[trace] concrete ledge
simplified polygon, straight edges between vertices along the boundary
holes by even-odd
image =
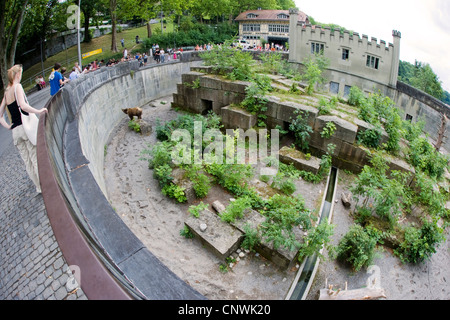
[[[279,157],[281,162],[289,165],[293,164],[296,169],[311,172],[314,174],[318,174],[320,167],[320,160],[312,155],[310,160],[306,160],[304,154],[300,151],[287,147],[283,147],[279,152]]]
[[[220,259],[224,260],[238,249],[243,239],[243,233],[222,220],[218,215],[208,210],[205,210],[200,213],[199,219],[190,215],[185,221],[185,225],[199,238],[202,243],[211,249],[213,253],[217,255]],[[201,230],[201,224],[206,224],[206,231]]]

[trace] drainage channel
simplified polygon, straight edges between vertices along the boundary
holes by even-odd
[[[285,300],[305,300],[308,294],[320,262],[319,254],[316,253],[312,256],[308,257],[304,260],[288,293]],[[336,190],[336,184],[338,176],[338,168],[332,167],[327,183],[327,191],[324,196],[320,210],[321,214],[317,225],[326,219],[330,223],[332,215]],[[321,254],[324,248],[320,252]]]

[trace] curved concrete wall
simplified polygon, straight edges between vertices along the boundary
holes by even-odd
[[[104,146],[107,142],[112,131],[125,115],[120,108],[139,106],[148,101],[162,97],[174,91],[183,73],[188,72],[191,66],[198,64],[196,54],[185,53],[183,57],[184,62],[176,62],[139,68],[137,62],[123,63],[114,67],[104,68],[68,84],[47,103],[49,114],[41,118],[38,136],[38,154],[39,170],[45,205],[56,237],[68,264],[77,266],[80,270],[81,279],[80,285],[89,299],[165,299],[169,300],[188,299],[204,299],[204,297],[181,280],[157,259],[127,227],[111,207],[105,196],[103,174]]]

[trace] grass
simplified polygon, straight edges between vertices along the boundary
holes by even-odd
[[[118,53],[111,52],[111,46],[112,34],[110,33],[91,40],[91,43],[81,43],[81,54],[102,48],[103,53],[92,56],[82,60],[83,66],[97,59],[100,60],[104,59],[105,60],[115,57],[121,57],[123,50],[120,41],[123,37],[128,52],[142,51],[142,44],[135,44],[135,38],[137,34],[141,40],[147,38],[147,26],[124,30],[116,35]],[[44,69],[50,68],[57,62],[61,63],[63,67],[67,68],[66,76],[69,75],[78,55],[78,49],[76,45],[48,58],[44,62]],[[42,71],[41,63],[37,63],[23,72],[23,86],[26,91],[35,85],[34,79],[32,79],[31,85],[29,81],[25,82],[26,80]],[[169,22],[166,26],[165,32],[173,32],[173,24]],[[160,29],[160,23],[152,24],[152,32],[156,28]],[[46,81],[48,82],[49,73],[46,71]],[[72,63],[68,63],[69,59],[73,61]]]

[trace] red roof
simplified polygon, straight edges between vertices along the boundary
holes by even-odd
[[[249,10],[239,14],[235,20],[238,21],[289,21],[289,10]],[[306,22],[308,16],[303,12],[299,10],[298,21],[301,22]],[[279,14],[283,14],[287,16],[287,18],[279,18]],[[249,18],[247,15],[252,14],[256,16],[255,18]]]

